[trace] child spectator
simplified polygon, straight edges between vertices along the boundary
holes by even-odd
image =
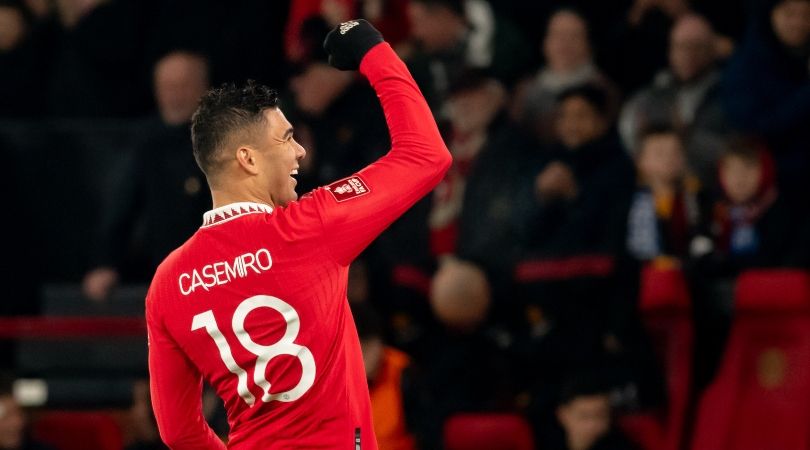
[[[774,160],[763,143],[749,138],[737,138],[732,140],[719,161],[719,175],[723,198],[714,204],[712,213],[711,234],[714,244],[713,252],[706,259],[712,272],[719,276],[732,276],[747,268],[798,266],[806,265],[807,253],[807,229],[803,215],[786,203],[778,189]]]
[[[627,244],[628,251],[636,260],[661,262],[670,258],[680,259],[687,256],[691,239],[696,233],[700,217],[697,198],[698,181],[687,174],[684,146],[680,136],[673,128],[662,126],[647,129],[640,137],[638,151],[635,157],[638,179],[638,186],[632,198],[628,219]]]
[[[696,350],[695,385],[698,390],[711,380],[720,360],[732,317],[731,287],[734,277],[745,269],[793,266],[806,266],[810,249],[808,245],[808,227],[804,211],[792,207],[778,187],[775,164],[767,147],[760,140],[736,137],[731,140],[719,159],[719,176],[721,196],[712,206],[710,222],[706,231],[708,245],[703,255],[697,255],[690,269],[693,288],[696,338],[701,344]]]

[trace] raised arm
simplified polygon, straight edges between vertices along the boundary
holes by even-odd
[[[437,185],[452,162],[450,154],[442,140],[428,105],[405,65],[386,42],[379,42],[362,54],[359,71],[366,76],[380,99],[389,129],[392,147],[385,156],[354,175],[317,190],[313,194],[324,228],[324,245],[328,246],[339,263],[348,264],[375,238],[390,224]],[[364,22],[345,31],[347,35],[361,26],[372,27]],[[333,55],[340,52],[329,48],[329,37],[326,49]],[[340,62],[330,58],[330,62],[340,68]],[[339,29],[345,29],[345,23]]]

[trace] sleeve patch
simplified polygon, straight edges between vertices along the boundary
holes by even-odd
[[[370,189],[360,177],[355,175],[335,182],[325,187],[325,189],[330,192],[337,202],[341,202],[365,195],[369,193]]]

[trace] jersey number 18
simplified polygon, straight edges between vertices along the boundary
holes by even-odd
[[[265,295],[256,295],[241,302],[235,311],[232,320],[232,328],[237,338],[244,348],[254,354],[257,358],[253,369],[254,373],[253,380],[263,391],[262,402],[274,401],[291,402],[299,399],[310,389],[314,382],[316,370],[314,358],[308,348],[294,343],[300,328],[300,320],[298,314],[292,306],[276,297]],[[236,363],[228,343],[220,331],[212,310],[208,310],[193,317],[191,330],[195,331],[204,328],[217,346],[222,360],[230,372],[237,376],[238,381],[237,388],[238,394],[248,405],[253,406],[255,398],[247,386],[247,372]],[[280,313],[286,322],[287,326],[283,337],[273,345],[264,345],[254,342],[245,328],[245,321],[248,314],[260,307],[270,308]],[[280,355],[287,355],[297,357],[302,365],[302,375],[297,385],[288,391],[270,394],[271,384],[264,375],[269,361]]]

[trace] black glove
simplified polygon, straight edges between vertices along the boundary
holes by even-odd
[[[329,56],[328,60],[330,65],[340,70],[357,70],[365,54],[374,46],[384,41],[382,35],[368,21],[361,19],[341,23],[326,36],[323,46]]]

